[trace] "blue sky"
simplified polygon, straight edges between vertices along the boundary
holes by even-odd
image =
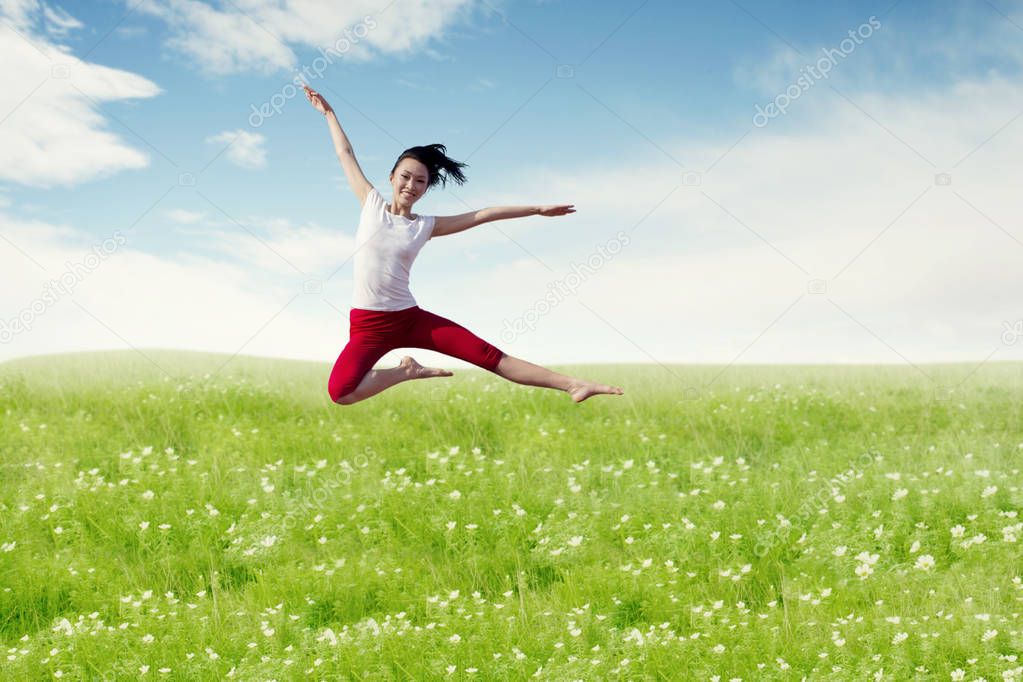
[[[561,219],[533,218],[488,225],[427,244],[413,272],[412,289],[423,307],[456,319],[511,353],[540,362],[890,362],[895,364],[1017,358],[1022,345],[999,342],[1003,331],[1021,318],[1018,263],[1023,237],[1014,196],[1021,178],[1023,4],[1004,0],[951,2],[717,3],[430,2],[328,3],[293,8],[289,2],[204,3],[157,0],[67,4],[6,0],[0,4],[5,55],[0,192],[0,258],[11,282],[0,300],[0,320],[29,320],[0,344],[0,358],[101,348],[179,348],[333,361],[346,339],[351,243],[359,207],[344,181],[325,123],[300,94],[256,127],[250,115],[349,30],[354,47],[309,82],[333,104],[368,177],[389,198],[386,173],[404,147],[442,141],[452,156],[469,162],[467,186],[433,191],[416,205],[419,213],[446,214],[498,204],[575,203],[578,213]],[[754,113],[796,84],[802,69],[873,20],[878,26],[762,128],[751,124]],[[550,287],[622,229],[633,236],[628,246],[548,311],[537,305]],[[76,281],[73,292],[32,308],[49,282],[118,229],[129,235],[125,244]],[[510,320],[535,316],[528,333],[501,336]],[[436,364],[459,365],[424,352]]]

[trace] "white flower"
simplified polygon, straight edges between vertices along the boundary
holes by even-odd
[[[892,640],[892,644],[895,645],[899,644],[904,641],[909,637],[908,633],[904,632],[899,632],[894,636]]]
[[[909,550],[911,554],[915,554],[920,549],[920,545],[919,541],[914,541]]]
[[[271,547],[276,543],[277,539],[277,535],[268,535],[262,539],[260,544],[265,547]]]
[[[998,631],[994,629],[986,630],[982,637],[982,641],[986,642],[998,636]]]
[[[983,490],[982,495],[983,498],[989,497],[997,493],[998,489],[997,486],[988,486]]]
[[[958,668],[950,672],[950,677],[953,682],[958,682],[965,679],[966,675],[965,671]]]
[[[905,488],[898,488],[893,494],[891,498],[893,502],[894,501],[900,500],[908,495],[908,490]]]
[[[960,543],[963,548],[968,548],[972,545],[977,544],[981,544],[986,541],[986,537],[983,533],[979,533],[971,538],[969,538]]]
[[[963,537],[966,529],[961,525],[956,525],[950,529],[951,536],[956,538]]]
[[[837,546],[833,551],[833,555],[837,557],[845,556],[848,547],[844,546]]]
[[[448,495],[451,499],[456,500],[460,498],[461,497],[461,493],[456,489],[457,490],[454,490]]]
[[[929,570],[935,566],[935,562],[934,557],[928,554],[925,554],[918,557],[915,564],[915,568],[926,571]]]
[[[583,540],[583,536],[572,536],[567,542],[568,546],[577,547],[581,544]]]
[[[855,571],[857,576],[863,579],[865,579],[874,572],[870,565],[866,563],[863,563],[858,565]]]
[[[452,635],[451,635],[449,639],[450,642],[458,644],[461,640],[461,636],[456,633]]]
[[[147,490],[141,494],[142,498],[146,500],[150,500],[154,498],[155,494],[152,490]]]
[[[879,558],[879,554],[871,554],[865,551],[857,555],[856,558],[857,560],[866,564],[873,565],[877,562]]]

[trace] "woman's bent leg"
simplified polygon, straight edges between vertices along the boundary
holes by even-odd
[[[432,377],[451,376],[451,372],[443,369],[427,368],[422,366],[409,356],[404,356],[398,367],[380,370],[369,370],[354,390],[342,396],[335,402],[346,405],[361,401],[397,384],[408,380]]]
[[[418,318],[419,308],[415,307],[398,311],[376,311],[352,308],[349,314],[350,324],[350,338],[333,366],[328,382],[328,392],[335,403],[346,405],[361,401],[406,380],[425,378],[433,376],[451,376],[449,371],[423,367],[410,357],[403,357],[398,367],[374,371],[373,366],[383,355],[392,350],[410,345],[408,340]]]
[[[388,345],[370,342],[358,336],[353,336],[348,342],[336,360],[328,379],[328,393],[334,402],[340,404],[350,404],[355,401],[353,395],[366,379],[368,375],[378,371],[371,368],[390,349]]]

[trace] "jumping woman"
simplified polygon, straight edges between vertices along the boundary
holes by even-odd
[[[404,356],[396,368],[376,370],[372,367],[385,353],[398,348],[424,348],[461,359],[516,383],[566,391],[576,403],[598,394],[623,394],[622,388],[565,376],[507,354],[456,323],[420,308],[409,290],[409,271],[422,246],[431,238],[453,234],[487,222],[533,215],[558,216],[574,212],[572,205],[492,207],[453,216],[429,216],[412,214],[412,207],[434,184],[452,179],[461,185],[466,179],[460,168],[467,166],[448,157],[444,145],[436,144],[409,148],[402,152],[390,172],[392,199],[388,203],[363,174],[350,143],[329,103],[317,92],[304,85],[306,96],[312,106],[326,117],[334,146],[350,186],[362,205],[356,237],[353,299],[349,315],[350,339],[336,360],[328,380],[328,392],[334,403],[345,405],[356,403],[406,380],[452,376],[446,369],[423,367],[410,356]]]

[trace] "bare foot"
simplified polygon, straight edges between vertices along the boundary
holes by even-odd
[[[400,362],[400,367],[404,369],[407,375],[411,379],[418,379],[434,377],[452,376],[453,372],[438,368],[428,368],[421,365],[410,356],[404,356]]]
[[[575,403],[579,403],[594,395],[603,394],[622,395],[623,391],[621,388],[604,384],[581,381],[571,385],[567,391],[570,395]]]

